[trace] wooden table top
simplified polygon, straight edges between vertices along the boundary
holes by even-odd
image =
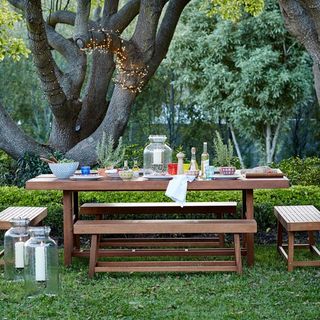
[[[54,176],[50,174],[45,174],[29,180],[26,183],[26,189],[39,190],[56,190],[79,191],[161,191],[166,190],[169,181],[167,180],[156,181],[144,180],[142,177],[137,180],[128,181],[116,180],[111,180],[104,178],[94,181],[84,180],[76,181],[68,179],[64,180],[58,179]],[[266,189],[287,188],[290,186],[289,181],[286,177],[280,178],[265,178],[247,179],[243,177],[235,180],[216,180],[204,181],[196,180],[188,184],[188,191],[197,190],[237,190],[260,189]]]

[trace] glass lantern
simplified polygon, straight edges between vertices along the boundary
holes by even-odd
[[[150,144],[145,147],[144,152],[144,166],[143,164],[144,171],[144,175],[159,175],[166,174],[168,170],[168,165],[172,160],[172,150],[169,146],[165,144],[166,139],[166,135],[149,135]]]
[[[29,238],[28,230],[27,229],[31,220],[27,219],[16,218],[11,220],[12,227],[5,233],[4,238],[4,272],[6,280],[23,280],[25,263],[25,258],[24,247],[25,243]]]
[[[43,227],[35,227],[29,228],[30,238],[25,244],[25,253],[26,257],[25,262],[25,270],[24,274],[25,280],[26,291],[29,296],[40,294],[54,295],[58,294],[59,286],[58,261],[58,250],[56,242],[51,238],[49,237],[50,227],[45,226]]]

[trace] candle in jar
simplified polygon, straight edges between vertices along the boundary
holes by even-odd
[[[155,149],[153,152],[153,164],[158,165],[162,164],[162,156],[163,150],[159,149]]]
[[[43,244],[35,248],[35,275],[36,281],[45,281],[46,279],[46,254],[45,247]]]
[[[15,268],[24,268],[24,242],[20,241],[19,241],[15,243]]]

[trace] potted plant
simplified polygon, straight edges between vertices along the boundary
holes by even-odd
[[[224,144],[222,139],[218,131],[216,131],[216,135],[213,141],[213,145],[215,154],[214,160],[214,164],[219,167],[219,170],[220,174],[229,175],[234,175],[236,168],[230,164],[233,157],[233,147],[231,142],[230,139],[229,139],[227,144]]]
[[[123,146],[122,137],[119,138],[118,146],[114,149],[114,140],[109,137],[108,140],[104,131],[101,140],[97,144],[96,150],[99,168],[98,169],[98,174],[105,176],[106,174],[105,170],[112,170],[116,168],[119,164],[123,162],[125,151],[125,147]]]

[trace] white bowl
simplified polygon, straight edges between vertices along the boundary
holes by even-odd
[[[72,175],[74,174],[77,169],[79,165],[79,162],[72,162],[68,163],[50,163],[49,166],[52,172],[57,178],[62,179],[67,179]]]

